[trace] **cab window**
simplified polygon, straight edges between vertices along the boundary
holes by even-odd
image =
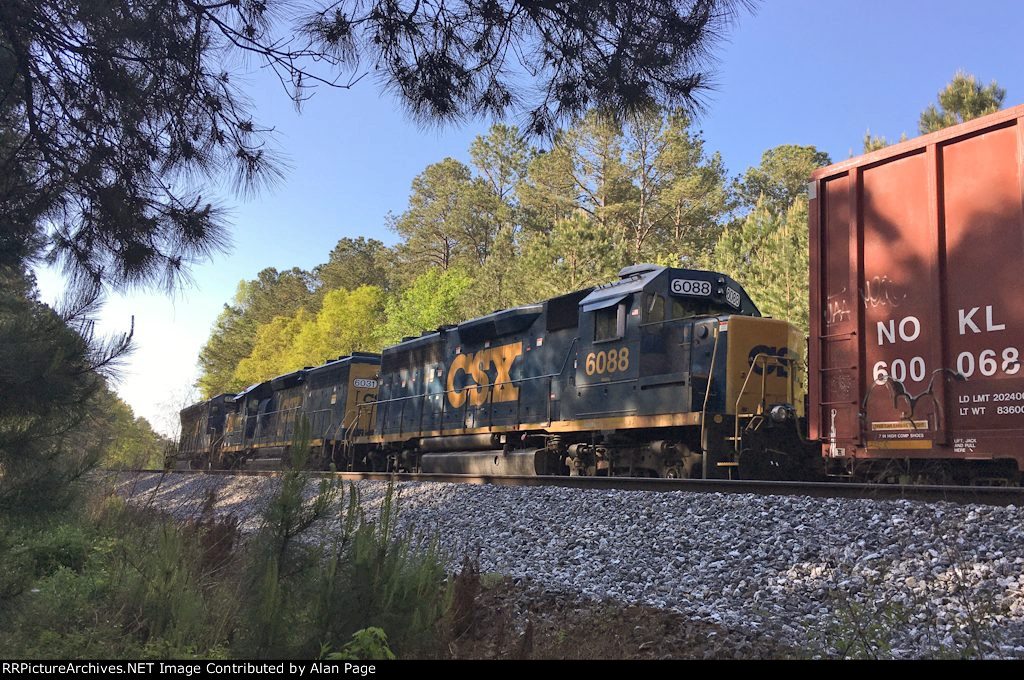
[[[594,342],[609,341],[625,336],[626,306],[624,302],[604,309],[595,310],[594,315],[595,324],[594,337]]]
[[[647,294],[645,297],[644,309],[645,319],[645,323],[655,323],[665,321],[665,298],[657,294]]]
[[[672,311],[671,318],[676,319],[708,315],[711,313],[713,305],[707,301],[678,298],[672,298]]]

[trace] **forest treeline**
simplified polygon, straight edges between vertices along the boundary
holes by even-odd
[[[766,314],[807,327],[807,282],[806,177],[831,159],[813,146],[784,145],[764,152],[760,164],[732,179],[718,152],[708,149],[700,130],[680,111],[651,111],[615,124],[593,113],[557,135],[548,149],[532,148],[515,127],[499,124],[471,142],[468,165],[449,157],[428,166],[413,180],[407,209],[386,219],[399,241],[391,247],[374,238],[342,238],[323,263],[310,271],[265,269],[253,280],[241,282],[232,302],[225,306],[200,356],[203,395],[238,391],[255,382],[357,350],[375,351],[406,336],[501,309],[532,302],[612,280],[621,267],[640,262],[710,269],[727,273],[741,282]]]
[[[0,518],[8,512],[61,506],[70,490],[68,482],[76,480],[97,464],[112,467],[136,467],[161,466],[170,441],[160,436],[144,418],[136,417],[129,406],[112,391],[109,379],[116,376],[116,364],[130,347],[131,333],[104,339],[95,336],[89,315],[94,299],[71,299],[56,309],[40,302],[34,276],[24,267],[0,266],[0,367],[0,448]]]
[[[499,124],[470,143],[468,165],[450,157],[428,166],[413,180],[406,210],[387,217],[387,226],[399,239],[393,247],[373,238],[343,238],[322,263],[310,271],[265,269],[253,280],[241,282],[232,301],[226,305],[201,352],[199,385],[205,397],[239,390],[270,377],[356,351],[374,351],[409,336],[501,309],[533,302],[612,280],[620,267],[641,262],[709,269],[726,273],[741,283],[765,315],[788,320],[808,331],[808,249],[806,181],[813,170],[832,162],[828,155],[812,146],[783,145],[764,151],[760,163],[731,178],[719,153],[708,148],[699,128],[681,111],[650,110],[628,115],[618,124],[593,113],[555,135],[548,149],[533,148],[515,127]],[[959,71],[918,118],[921,135],[1001,109],[1006,93],[995,81],[984,87],[974,75]],[[882,148],[890,143],[868,131],[863,140],[864,153]]]

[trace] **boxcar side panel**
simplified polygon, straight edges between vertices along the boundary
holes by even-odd
[[[1024,298],[1020,272],[1024,259],[1024,105],[815,171],[810,189],[811,287],[811,433],[823,440],[823,455],[836,458],[916,458],[1013,459],[1024,469]]]

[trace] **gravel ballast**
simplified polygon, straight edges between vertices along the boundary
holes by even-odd
[[[786,645],[825,655],[870,648],[881,655],[903,657],[974,654],[979,647],[986,656],[1024,657],[1024,510],[1010,507],[710,493],[600,491],[550,487],[514,487],[429,483],[400,483],[400,525],[436,535],[455,567],[465,554],[479,555],[481,571],[499,573],[597,600],[608,599],[674,610],[693,618],[773,636]],[[258,528],[260,511],[279,483],[274,478],[145,474],[120,479],[117,490],[125,496],[183,519],[197,514],[215,489],[217,514],[238,516],[243,532]],[[357,482],[364,508],[371,517],[388,489],[385,482]],[[334,520],[315,526],[307,540],[325,541],[337,527]],[[312,480],[307,491],[312,495],[320,482]]]

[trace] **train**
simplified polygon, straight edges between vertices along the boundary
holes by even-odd
[[[740,284],[720,273],[642,264],[624,268],[614,282],[425,332],[382,350],[381,354],[357,353],[256,384],[237,395],[220,395],[182,411],[181,453],[193,466],[286,466],[294,457],[293,447],[301,428],[307,443],[302,454],[313,466],[355,471],[408,471],[489,475],[618,475],[660,477],[789,477],[809,475],[820,457],[801,435],[806,423],[800,353],[803,337],[790,322],[764,318]]]
[[[374,353],[354,353],[190,406],[182,411],[178,464],[201,467],[280,466],[294,462],[346,471],[408,471],[484,475],[585,475],[741,479],[835,479],[906,483],[1019,484],[1024,463],[1024,304],[1017,272],[1024,247],[1024,106],[1019,106],[817,170],[808,183],[810,250],[810,334],[806,337],[787,321],[764,317],[740,283],[720,272],[642,264],[623,268],[613,282],[424,332]]]

